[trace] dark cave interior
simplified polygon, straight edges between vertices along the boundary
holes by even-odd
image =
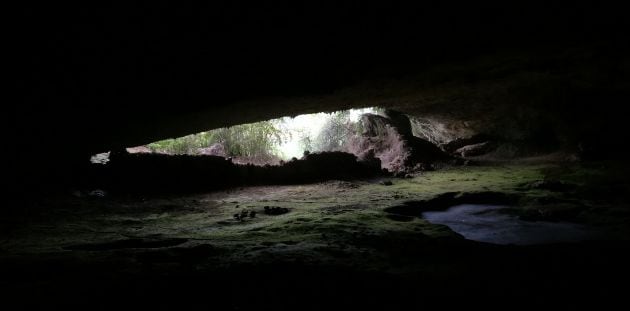
[[[77,5],[54,3],[17,7],[11,39],[18,102],[3,105],[7,135],[2,183],[7,194],[0,210],[0,294],[3,302],[26,306],[102,308],[128,301],[141,307],[243,309],[399,308],[454,303],[443,297],[469,297],[469,302],[487,304],[490,297],[542,305],[548,302],[613,304],[627,293],[630,227],[629,168],[625,160],[627,103],[630,98],[630,58],[627,15],[619,7],[599,2],[564,3],[527,1],[477,3],[425,2],[408,5],[389,3],[250,5],[236,0],[203,4],[163,3]],[[128,152],[125,148],[214,129],[291,116],[379,106],[383,114],[364,114],[351,148],[310,153],[275,165],[257,166],[214,155],[184,155]],[[90,156],[111,150],[108,164],[90,164]]]

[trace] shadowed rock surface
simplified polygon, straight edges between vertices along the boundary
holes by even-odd
[[[382,116],[373,114],[364,114],[361,118],[361,124],[364,126],[364,130],[360,137],[356,138],[357,141],[352,143],[354,153],[358,153],[360,158],[366,153],[371,153],[375,157],[380,159],[383,167],[393,173],[402,174],[409,172],[432,169],[432,164],[450,162],[455,163],[454,158],[445,153],[432,143],[428,141],[413,135],[409,118],[402,113],[391,110],[386,110],[386,116]]]
[[[351,153],[337,152],[310,153],[301,159],[296,159],[277,165],[268,165],[262,166],[247,164],[234,164],[231,160],[222,157],[205,155],[174,155],[141,153],[133,154],[124,151],[111,153],[108,165],[96,165],[92,167],[92,174],[83,187],[102,188],[125,192],[185,192],[206,191],[246,185],[273,185],[309,183],[333,179],[346,180],[381,176],[390,174],[373,163],[360,161]]]

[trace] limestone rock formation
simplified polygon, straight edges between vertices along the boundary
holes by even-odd
[[[372,155],[380,160],[384,168],[394,173],[401,174],[417,169],[430,169],[433,163],[453,159],[451,157],[429,141],[413,136],[410,122],[408,117],[399,112],[391,110],[386,110],[386,116],[382,116],[373,114],[364,114],[361,119],[364,130],[360,137],[356,138],[357,141],[353,143],[354,152],[360,158],[367,157],[366,153]]]

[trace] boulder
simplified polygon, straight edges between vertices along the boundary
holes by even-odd
[[[411,128],[411,123],[407,116],[396,111],[386,110],[387,117],[373,114],[364,114],[361,119],[364,130],[362,134],[354,144],[354,149],[352,152],[359,155],[360,159],[366,151],[373,152],[375,157],[381,160],[382,167],[395,174],[399,173],[403,175],[418,168],[432,167],[431,163],[452,159],[452,157],[430,142],[419,137],[413,136]]]

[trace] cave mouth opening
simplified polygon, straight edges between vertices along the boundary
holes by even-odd
[[[377,107],[369,107],[329,112],[323,112],[284,117],[257,122],[209,130],[176,138],[171,138],[133,147],[126,148],[127,153],[148,154],[216,156],[230,159],[234,164],[273,165],[278,165],[290,160],[299,158],[309,153],[337,151],[352,153],[357,149],[351,145],[357,142],[357,137],[362,134],[363,128],[361,117],[365,114],[380,115],[383,110]],[[105,164],[109,162],[110,151],[92,155],[90,162],[96,164]]]
[[[128,190],[143,189],[153,191],[160,189],[164,191],[192,191],[248,185],[261,185],[307,183],[337,179],[342,180],[364,179],[380,176],[410,177],[416,173],[434,169],[447,165],[459,165],[463,163],[462,159],[446,152],[434,142],[421,136],[432,135],[430,131],[423,130],[413,118],[399,111],[374,107],[323,113],[306,114],[210,130],[178,138],[162,140],[144,145],[116,150],[91,156],[92,163],[90,179],[103,187],[116,188]]]
[[[157,159],[170,161],[170,165],[182,160],[188,162],[192,159],[203,162],[225,160],[234,165],[241,166],[277,167],[297,161],[308,161],[318,157],[327,157],[330,165],[335,166],[356,162],[366,167],[404,176],[410,173],[427,170],[431,170],[444,164],[457,164],[460,159],[456,153],[449,153],[444,143],[454,140],[442,124],[429,118],[418,118],[395,110],[377,107],[366,107],[353,109],[297,115],[209,130],[176,138],[171,138],[133,147],[96,154],[91,157],[91,163],[100,165],[109,164],[118,156],[130,155],[136,159]]]
[[[379,108],[369,107],[356,109],[342,110],[329,113],[324,112],[298,115],[293,117],[286,117],[210,130],[177,138],[158,141],[146,145],[128,148],[128,152],[147,152],[177,155],[185,154],[192,155],[211,155],[229,158],[236,164],[277,165],[284,161],[302,157],[306,152],[347,151],[353,138],[361,134],[361,124],[360,119],[363,114],[378,114]]]

